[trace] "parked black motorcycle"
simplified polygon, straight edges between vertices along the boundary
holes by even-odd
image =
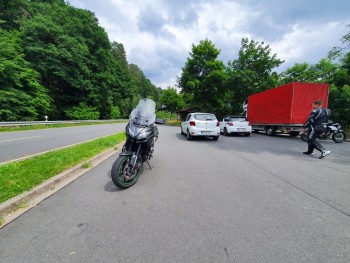
[[[347,136],[346,137],[346,133],[341,129],[341,125],[338,123],[328,122],[330,123],[325,124],[326,128],[325,132],[319,135],[318,139],[323,140],[331,139],[335,142],[337,143],[341,143],[345,141]],[[308,138],[308,133],[306,132],[300,135],[302,140],[306,142],[307,142]]]
[[[131,112],[129,121],[126,127],[126,133],[127,139],[118,158],[117,158],[112,167],[111,175],[113,183],[120,188],[125,189],[134,185],[137,181],[140,175],[143,164],[147,162],[151,170],[151,167],[148,161],[152,158],[154,147],[154,143],[158,137],[158,129],[155,123],[156,118],[155,109],[155,102],[150,99],[141,99],[135,109]],[[161,111],[166,107],[162,106]]]

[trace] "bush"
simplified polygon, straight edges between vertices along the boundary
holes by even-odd
[[[157,111],[157,116],[158,118],[167,119],[177,119],[177,113],[171,113],[167,111],[159,111],[158,113]]]
[[[91,107],[89,106],[84,102],[80,102],[78,106],[75,106],[70,108],[64,111],[69,119],[78,120],[95,120],[99,119],[100,115],[100,114],[95,107]]]
[[[118,106],[113,106],[111,109],[111,117],[112,119],[116,119],[121,118],[121,113]]]

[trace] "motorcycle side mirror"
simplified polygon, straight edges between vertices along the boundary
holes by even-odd
[[[166,105],[164,105],[160,106],[161,107],[157,110],[160,111],[164,110],[168,107]]]

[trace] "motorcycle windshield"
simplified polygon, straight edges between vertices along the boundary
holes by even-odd
[[[153,124],[155,121],[156,116],[155,111],[155,107],[156,105],[154,101],[150,99],[145,98],[140,100],[136,108],[131,112],[130,116],[130,120],[134,125],[141,126],[147,126]]]

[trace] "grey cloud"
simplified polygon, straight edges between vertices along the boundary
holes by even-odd
[[[140,31],[149,32],[154,33],[152,34],[159,35],[161,32],[163,27],[166,22],[161,13],[153,8],[153,7],[150,6],[145,9],[140,11],[140,15],[138,18],[138,26],[140,30]]]
[[[180,1],[172,4],[165,5],[161,13],[155,5],[150,5],[140,11],[140,15],[138,18],[138,27],[141,31],[151,33],[157,37],[161,37],[167,39],[171,39],[171,36],[164,28],[165,25],[172,25],[178,27],[191,27],[197,20],[198,16],[196,10],[193,6],[181,4],[186,1]]]
[[[290,1],[288,0],[261,0],[257,2],[256,0],[246,0],[244,4],[247,8],[252,9],[250,8],[261,10],[264,12],[264,16],[269,18],[277,24],[282,25],[287,25],[293,23],[304,22],[308,20],[323,22],[321,21],[340,20],[348,17],[350,8],[350,1],[346,0],[319,0],[315,1],[297,0]]]
[[[156,86],[160,86],[162,82],[163,83],[167,83],[166,86],[161,87],[165,88],[170,85],[174,86],[175,85],[176,78],[178,74],[180,69],[184,66],[188,54],[185,52],[179,56],[178,53],[174,53],[165,48],[159,47],[155,52],[150,59],[156,61],[152,68],[148,68],[144,65],[143,54],[135,51],[130,53],[130,60],[135,61],[135,63],[141,67],[145,74]],[[174,82],[171,82],[170,79],[175,80]]]
[[[197,21],[198,17],[197,11],[198,7],[201,3],[206,1],[195,1],[196,3],[194,4],[187,0],[179,0],[177,1],[169,1],[165,2],[167,11],[172,22],[175,25],[186,27],[190,27],[191,26]]]
[[[261,15],[255,19],[246,21],[244,28],[245,32],[249,32],[257,38],[262,39],[267,43],[276,41],[281,39],[286,33],[290,32],[294,24],[303,24],[316,25],[317,23],[321,24],[333,21],[343,21],[348,20],[348,16],[350,8],[350,1],[346,0],[321,0],[315,1],[295,0],[291,1],[287,0],[261,0],[257,2],[256,0],[246,0],[244,4],[245,8],[258,12]]]

